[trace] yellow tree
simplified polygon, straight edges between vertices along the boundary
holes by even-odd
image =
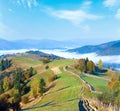
[[[3,85],[4,91],[8,91],[10,88],[10,82],[11,84],[10,78],[6,76],[3,81]]]
[[[102,69],[102,62],[101,58],[98,62],[98,68],[101,69]]]
[[[85,59],[79,59],[79,69],[81,72],[85,72],[86,70],[86,66]]]
[[[87,70],[93,72],[95,71],[95,63],[94,65],[93,61],[88,61],[87,64]]]

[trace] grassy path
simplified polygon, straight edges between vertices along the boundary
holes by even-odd
[[[92,85],[88,83],[81,77],[77,74],[68,70],[64,67],[64,70],[67,71],[78,78],[85,84],[87,85],[92,93],[96,93],[100,94],[101,92],[100,91],[96,91]]]
[[[61,73],[57,75],[60,77],[55,81],[53,83],[54,87],[50,89],[49,93],[44,96],[41,101],[40,100],[37,104],[30,108],[22,110],[24,111],[77,111],[79,110],[78,106],[79,98],[79,94],[82,86],[82,82],[80,82],[80,80],[74,76],[65,71],[61,68],[60,67]]]

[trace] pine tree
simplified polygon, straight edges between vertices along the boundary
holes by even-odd
[[[42,94],[46,91],[46,87],[45,89],[46,84],[45,80],[42,78],[41,77],[39,85],[40,91],[38,91]]]
[[[21,87],[20,83],[22,78],[22,70],[20,69],[18,69],[15,75],[14,86],[15,89],[18,90],[18,94],[21,94]]]
[[[4,91],[3,85],[3,81],[0,81],[0,93],[1,95]]]

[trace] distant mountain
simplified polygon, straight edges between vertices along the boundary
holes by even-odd
[[[49,54],[39,51],[29,51],[25,52],[28,54],[32,54],[39,57],[40,58],[48,58],[52,60],[61,59],[63,59],[63,57],[60,57],[53,54]]]
[[[116,41],[114,41],[106,43],[105,43],[98,45],[89,45],[77,48],[68,50],[70,52],[74,52],[82,54],[89,53],[93,53],[94,52],[98,54],[99,55],[120,55],[120,40]]]
[[[120,55],[120,41],[118,41],[118,42],[109,47],[98,52],[99,55]]]
[[[70,41],[59,41],[46,39],[38,40],[27,39],[23,40],[9,41],[2,39],[0,39],[0,50],[4,50],[19,49],[32,49],[30,48],[39,49],[56,49],[68,47],[75,47],[76,43],[74,43]]]

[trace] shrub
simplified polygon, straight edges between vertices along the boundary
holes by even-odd
[[[50,68],[49,67],[47,64],[45,67],[46,70]]]

